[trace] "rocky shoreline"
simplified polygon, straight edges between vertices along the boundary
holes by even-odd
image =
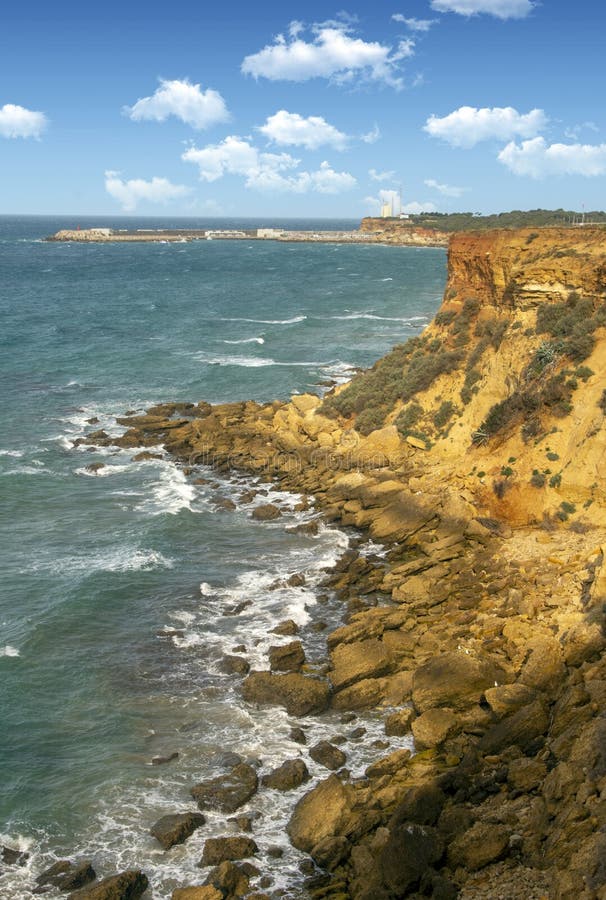
[[[537,311],[545,303],[569,316],[584,297],[597,315],[606,297],[603,238],[545,235],[539,248],[531,232],[512,236],[460,236],[451,244],[449,278],[443,309],[426,333],[434,354],[458,353],[451,369],[425,381],[414,399],[427,419],[442,407],[454,383],[464,390],[471,369],[463,353],[472,354],[484,396],[475,394],[444,434],[434,437],[395,426],[402,402],[374,428],[360,428],[357,416],[336,415],[318,396],[300,395],[285,403],[169,404],[117,419],[127,430],[117,440],[100,431],[89,434],[84,443],[138,449],[162,444],[193,478],[199,465],[246,473],[309,497],[327,520],[358,529],[387,549],[381,559],[350,548],[328,576],[327,586],[342,599],[347,621],[328,636],[326,667],[306,668],[302,646],[286,632],[266,671],[248,672],[242,656],[242,691],[247,702],[282,706],[296,717],[330,708],[347,717],[361,710],[386,709],[386,734],[413,733],[416,753],[403,749],[377,756],[362,778],[351,778],[335,745],[314,748],[333,771],[296,802],[287,830],[292,844],[314,860],[300,896],[341,900],[396,900],[401,897],[474,900],[604,900],[606,896],[606,580],[604,506],[596,476],[603,453],[599,401],[606,331],[597,318],[586,358],[589,375],[567,394],[571,425],[543,397],[541,428],[581,511],[560,492],[563,480],[539,480],[532,468],[546,444],[538,434],[519,436],[523,419],[509,419],[504,432],[483,432],[482,420],[511,393],[516,370],[532,385],[528,362],[545,344]],[[305,768],[288,759],[261,786],[254,766],[238,761],[226,775],[192,788],[201,813],[157,827],[161,842],[192,833],[209,804],[232,816],[256,791],[306,783]],[[207,863],[214,866],[204,884],[176,889],[173,900],[214,900],[243,897],[265,900],[279,896],[249,861],[255,839],[243,835],[209,847]],[[122,873],[131,880],[126,888],[100,883],[71,895],[79,900],[142,896],[142,873]],[[547,374],[562,384],[568,363],[564,346]],[[267,507],[258,517],[277,518],[281,510]],[[505,327],[495,342],[495,312]]]

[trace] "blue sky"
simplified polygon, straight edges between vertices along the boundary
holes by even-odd
[[[598,0],[575,5],[566,0],[413,0],[406,2],[305,3],[299,10],[276,3],[127,3],[9,4],[3,16],[0,38],[0,213],[133,215],[320,216],[359,217],[377,210],[381,192],[402,191],[404,210],[497,212],[514,208],[606,208],[606,126],[603,51],[606,11]]]

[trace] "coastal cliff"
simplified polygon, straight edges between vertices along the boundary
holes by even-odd
[[[450,235],[446,232],[437,229],[427,228],[405,219],[364,217],[361,222],[359,231],[364,234],[375,235],[384,243],[417,246],[447,246]]]
[[[345,768],[314,785],[295,808],[287,830],[293,845],[311,855],[319,868],[306,885],[307,896],[383,900],[405,897],[600,900],[606,879],[606,661],[604,654],[606,591],[606,504],[603,490],[606,351],[606,230],[587,228],[455,235],[450,243],[448,281],[440,312],[425,331],[325,397],[299,395],[284,403],[168,404],[117,420],[128,429],[117,439],[93,432],[84,442],[138,448],[162,442],[193,476],[199,464],[249,473],[309,496],[326,519],[363,530],[387,548],[385,556],[371,558],[352,546],[325,583],[342,600],[345,623],[327,637],[328,668],[246,673],[242,691],[249,702],[284,706],[292,715],[329,706],[344,713],[373,708],[384,710],[386,734],[413,733],[417,753],[399,749],[383,757],[379,747],[363,778],[352,779]],[[224,873],[211,871],[204,896],[244,897],[249,883],[227,888]]]

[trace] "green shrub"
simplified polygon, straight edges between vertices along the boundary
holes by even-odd
[[[574,374],[576,377],[586,383],[590,377],[591,377],[595,374],[591,368],[584,366],[580,366],[575,369]]]
[[[394,423],[401,434],[405,436],[407,435],[423,414],[423,409],[419,404],[412,402],[400,412]]]
[[[598,405],[604,414],[606,414],[606,390],[604,390],[598,402]]]
[[[544,488],[546,481],[546,476],[538,470],[534,469],[530,481],[531,485],[537,488]]]
[[[434,319],[436,325],[441,326],[448,326],[452,323],[455,318],[457,314],[456,310],[451,309],[449,310],[439,310]]]
[[[561,485],[562,477],[560,473],[552,475],[549,481],[549,486],[553,488],[557,488]]]
[[[450,420],[457,409],[451,401],[444,401],[439,408],[434,414],[433,419],[434,424],[437,429],[442,429]]]
[[[549,461],[556,461],[560,459],[559,454],[556,453],[552,451],[546,452],[546,456]]]

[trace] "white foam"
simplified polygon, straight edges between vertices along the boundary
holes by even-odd
[[[251,357],[236,355],[213,355],[202,352],[195,355],[196,359],[209,365],[230,366],[249,367],[254,368],[278,366],[281,367],[302,367],[315,368],[322,367],[329,364],[316,361],[277,361],[272,358],[258,357]]]
[[[308,316],[304,315],[300,315],[282,320],[264,320],[251,318],[233,317],[220,319],[223,321],[238,321],[258,324],[279,325],[283,325],[296,324],[306,320]]]
[[[105,465],[99,469],[91,470],[87,467],[81,467],[74,470],[75,474],[90,477],[106,477],[117,474],[121,472],[127,471],[130,467],[126,465]]]
[[[16,648],[11,645],[7,644],[2,648],[0,648],[0,657],[20,657],[20,651]]]
[[[173,464],[165,464],[165,468],[161,471],[159,479],[151,488],[152,497],[147,499],[137,509],[156,515],[167,514],[175,515],[184,509],[191,510],[191,505],[196,495],[195,488],[187,480],[183,472]]]
[[[170,613],[170,617],[186,625],[192,624],[195,620],[195,616],[193,613],[186,611],[181,611],[177,610]]]
[[[260,337],[253,337],[237,340],[228,340],[226,339],[221,342],[231,345],[236,345],[254,343],[261,345],[263,345],[265,342],[264,338]]]
[[[371,313],[364,312],[362,313],[350,313],[346,315],[338,315],[330,316],[331,319],[340,320],[357,320],[359,319],[385,321],[408,323],[413,323],[427,320],[427,316],[392,317],[378,315]]]
[[[203,596],[212,596],[214,590],[210,584],[206,582],[202,582],[199,587],[200,593]]]
[[[379,279],[383,282],[389,282],[393,281],[393,278],[391,277],[385,277],[381,279]]]
[[[20,458],[24,455],[22,451],[16,450],[12,450],[0,449],[0,457],[3,456],[15,458]]]
[[[172,560],[166,557],[158,551],[147,549],[137,549],[120,547],[121,548],[86,556],[72,556],[45,561],[40,559],[28,569],[23,571],[22,575],[30,572],[47,571],[53,574],[88,573],[96,571],[119,572],[148,570],[158,568],[172,568],[174,564]]]

